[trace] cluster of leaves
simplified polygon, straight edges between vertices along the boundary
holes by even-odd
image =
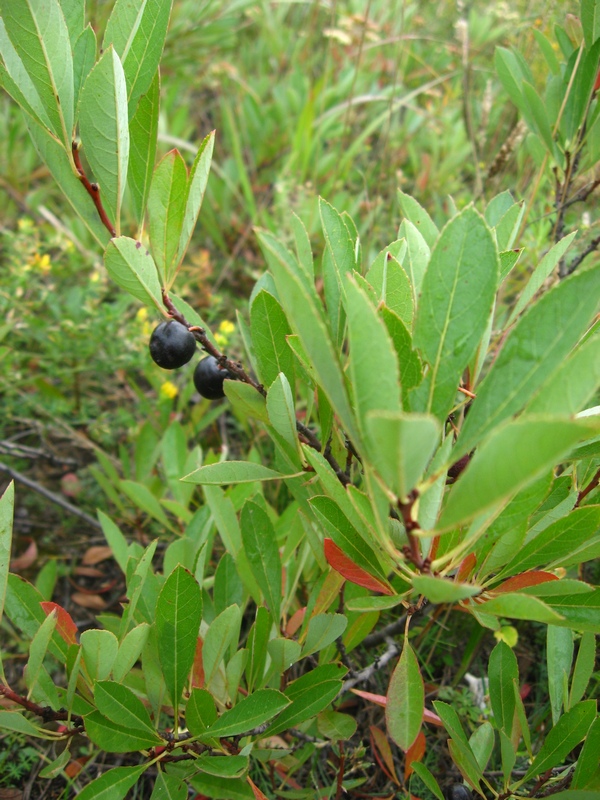
[[[467,784],[483,796],[539,792],[558,766],[571,789],[597,790],[599,724],[595,700],[583,700],[594,666],[595,634],[600,631],[600,590],[573,572],[600,553],[600,416],[590,403],[598,389],[600,265],[579,269],[536,299],[538,290],[562,259],[574,235],[561,238],[537,264],[510,315],[496,315],[497,302],[522,251],[515,248],[525,209],[507,193],[498,194],[482,211],[452,208],[441,231],[415,199],[400,192],[401,225],[392,242],[367,264],[353,218],[321,199],[318,213],[327,248],[317,265],[304,224],[292,215],[293,250],[265,229],[257,234],[268,268],[250,296],[248,320],[238,319],[251,371],[222,353],[197,313],[171,292],[200,210],[213,149],[213,134],[204,139],[190,172],[176,150],[155,165],[160,61],[172,3],[117,2],[109,18],[99,59],[93,28],[84,28],[84,2],[11,3],[1,2],[0,47],[3,85],[25,112],[33,141],[62,190],[104,251],[105,265],[114,282],[137,299],[188,325],[202,346],[239,379],[225,382],[225,393],[237,417],[253,421],[271,441],[272,459],[222,460],[191,447],[177,421],[169,425],[137,481],[124,481],[104,462],[106,491],[118,489],[177,538],[168,546],[160,572],[152,565],[158,544],[128,543],[116,524],[100,511],[100,524],[127,583],[122,615],[102,614],[99,627],[79,633],[69,613],[8,570],[14,497],[11,486],[0,503],[0,593],[7,618],[30,642],[23,696],[2,682],[0,693],[23,709],[0,711],[0,725],[7,730],[66,744],[42,775],[61,775],[69,763],[74,734],[84,733],[99,752],[139,754],[137,765],[114,768],[82,788],[79,796],[121,798],[151,769],[156,772],[153,796],[185,796],[187,784],[208,797],[263,798],[287,781],[321,742],[338,747],[338,772],[318,790],[332,796],[359,786],[366,778],[345,779],[341,743],[356,732],[356,720],[339,708],[338,698],[400,654],[385,695],[362,695],[385,708],[387,733],[428,789],[441,800],[441,788],[423,763],[423,721],[444,727],[452,760]],[[468,739],[452,706],[438,701],[428,710],[418,657],[409,639],[410,620],[424,604],[455,606],[481,626],[499,633],[506,617],[548,625],[548,662],[553,728],[535,752],[520,692],[516,658],[506,642],[496,644],[488,663],[491,716]],[[363,674],[355,673],[351,655],[375,629],[383,611],[405,611],[403,645],[391,641],[385,654]],[[596,57],[598,4],[581,3],[586,40],[580,63]],[[147,214],[147,242],[121,235],[122,207],[126,194],[141,230]],[[596,117],[594,83],[587,80],[585,102],[577,131]],[[154,487],[149,468],[160,456],[168,487]],[[65,686],[52,679],[48,666],[53,659],[65,670]],[[499,783],[484,774],[492,757],[501,765]],[[282,505],[265,488],[273,483],[287,493]],[[194,510],[193,494],[200,485],[205,503]],[[566,760],[584,739],[574,770]],[[297,740],[305,743],[304,754],[289,760]],[[314,786],[297,786],[297,796],[314,796]],[[386,735],[379,730],[377,750],[386,754]],[[173,529],[167,511],[182,521],[181,530]],[[538,115],[528,120],[544,139]],[[214,552],[220,555],[214,575],[209,572]],[[574,632],[582,635],[574,658]]]

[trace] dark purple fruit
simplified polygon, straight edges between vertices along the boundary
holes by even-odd
[[[469,788],[463,784],[454,784],[444,789],[444,795],[447,800],[472,800],[472,794]]]
[[[150,338],[149,347],[151,356],[157,365],[165,369],[175,369],[181,367],[190,361],[196,351],[196,339],[186,326],[174,320],[168,320],[160,323],[154,330]]]
[[[195,386],[200,395],[209,400],[224,398],[223,383],[226,378],[232,378],[228,370],[219,368],[218,360],[212,356],[208,356],[199,362],[195,369],[193,378]]]

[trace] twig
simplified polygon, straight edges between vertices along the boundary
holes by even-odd
[[[594,476],[588,485],[583,490],[579,492],[575,505],[575,507],[578,507],[584,498],[596,488],[600,483],[600,468]]]
[[[358,684],[363,683],[371,679],[373,675],[389,663],[394,657],[400,653],[400,649],[396,643],[390,637],[386,637],[386,641],[388,645],[386,651],[369,666],[362,670],[356,673],[355,677],[348,680],[343,683],[338,696],[348,691]]]
[[[0,472],[5,472],[15,480],[45,497],[52,502],[72,514],[84,520],[91,526],[97,529],[101,530],[101,526],[97,520],[51,491],[17,471],[0,462]]]
[[[585,250],[568,265],[565,275],[569,275],[573,273],[581,263],[588,255],[597,250],[600,245],[600,236],[593,239]]]
[[[86,175],[80,160],[79,151],[80,144],[74,141],[72,143],[72,152],[75,166],[79,175],[79,179],[92,199],[95,205],[101,220],[113,238],[117,235],[116,229],[110,221],[101,201],[100,194],[100,186],[96,183],[91,183]]]
[[[84,724],[82,717],[77,715],[70,715],[70,713],[64,710],[56,711],[47,706],[43,707],[23,696],[16,693],[7,685],[0,684],[0,695],[4,696],[7,700],[11,701],[19,705],[26,710],[40,717],[44,722],[57,721],[71,721],[77,729],[82,729]]]

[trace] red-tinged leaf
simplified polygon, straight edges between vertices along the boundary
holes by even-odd
[[[531,570],[512,577],[508,579],[498,586],[493,589],[494,592],[501,593],[517,591],[522,588],[538,585],[546,582],[559,580],[558,576],[548,572],[535,570]]]
[[[419,762],[422,760],[426,750],[426,740],[423,731],[420,731],[415,741],[406,753],[404,773],[405,782],[413,771],[412,764],[415,762]]]
[[[248,775],[246,779],[251,788],[255,798],[255,800],[268,800],[267,796],[256,786]]]
[[[396,785],[401,785],[396,774],[394,762],[389,741],[385,733],[375,726],[370,726],[371,742],[373,752],[378,763],[382,770]]]
[[[16,557],[10,561],[10,571],[14,573],[18,573],[26,569],[34,564],[38,556],[38,549],[36,543],[33,539],[30,539],[30,543],[24,552],[20,556]]]
[[[285,632],[287,637],[292,637],[302,625],[306,611],[306,607],[297,610],[290,619],[287,624]]]
[[[387,595],[393,595],[394,591],[388,584],[371,575],[359,566],[353,561],[334,543],[332,539],[324,538],[324,551],[326,559],[332,568],[349,581],[361,587]]]
[[[201,637],[197,638],[194,660],[192,670],[192,688],[203,688],[205,683],[205,676],[203,664],[203,658],[202,654],[203,648],[203,641]]]
[[[477,561],[477,557],[475,553],[470,553],[461,563],[456,574],[455,579],[456,582],[464,582],[469,576],[476,565]]]
[[[404,645],[399,660],[393,672],[388,689],[385,713],[387,730],[391,738],[405,753],[414,742],[418,735],[423,721],[424,699],[424,687],[417,659],[411,646],[405,636]]]
[[[53,602],[46,601],[39,603],[47,617],[52,611],[56,611],[57,619],[56,631],[63,639],[68,644],[77,644],[77,627],[69,613],[59,605]]]
[[[387,698],[384,696],[375,694],[361,690],[355,689],[351,689],[350,691],[366,700],[371,702],[378,706],[385,707],[387,703]],[[439,716],[433,712],[425,708],[423,711],[423,722],[431,723],[439,727],[444,727],[443,723]]]

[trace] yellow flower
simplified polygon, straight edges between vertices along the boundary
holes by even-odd
[[[235,325],[231,321],[227,320],[223,320],[219,326],[219,332],[227,336],[235,331]]]
[[[170,381],[165,381],[162,385],[160,389],[160,395],[161,399],[172,399],[177,396],[178,392],[177,386]]]
[[[228,338],[217,331],[214,336],[215,340],[215,341],[220,348],[224,348],[227,344],[228,342]]]
[[[37,252],[33,257],[31,261],[31,266],[38,269],[42,272],[46,273],[51,270],[51,263],[49,254],[45,254],[41,255]]]
[[[136,315],[136,319],[141,323],[145,322],[146,321],[148,316],[148,312],[146,307],[142,307],[137,311]]]

